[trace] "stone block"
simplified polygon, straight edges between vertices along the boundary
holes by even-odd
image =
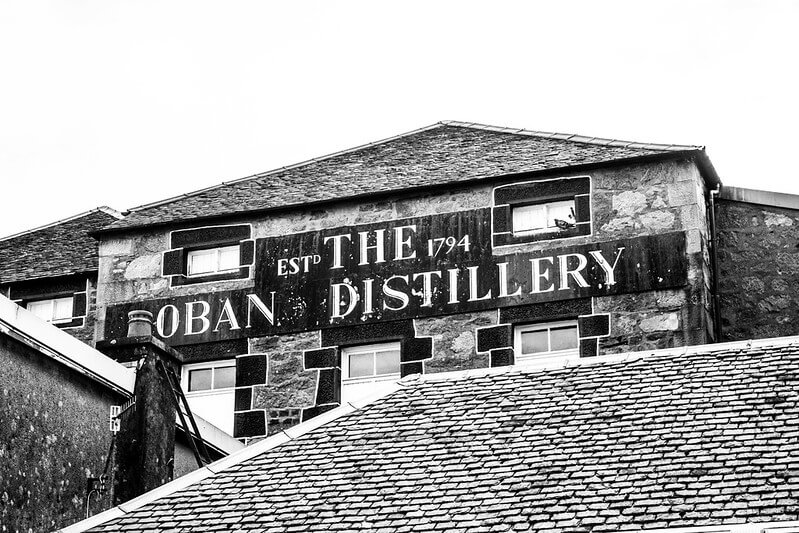
[[[402,341],[401,348],[401,362],[403,363],[416,362],[432,358],[433,346],[433,339],[430,337],[423,337],[421,338],[412,338]]]
[[[251,387],[244,388],[235,388],[234,409],[236,411],[246,411],[252,409],[252,392],[253,392]]]
[[[580,337],[595,337],[609,335],[610,331],[610,318],[609,314],[596,314],[592,315],[587,315],[578,317],[578,329]]]
[[[241,387],[265,384],[267,379],[267,356],[264,354],[252,355],[241,356],[236,358],[236,386]]]
[[[641,226],[649,232],[653,233],[664,232],[673,229],[676,216],[673,211],[661,210],[641,214],[639,218]]]
[[[687,205],[679,208],[680,214],[681,225],[683,229],[701,229],[705,231],[707,224],[698,205]]]
[[[512,332],[512,326],[509,324],[503,324],[495,326],[477,329],[476,333],[477,339],[477,352],[488,352],[494,349],[509,347],[513,345]]]
[[[316,405],[336,403],[340,403],[341,399],[341,370],[337,368],[328,368],[319,370],[316,398]]]
[[[340,404],[329,404],[325,405],[318,405],[308,408],[302,409],[302,421],[304,422],[311,419],[318,415],[336,408]]]
[[[640,329],[645,332],[675,331],[679,329],[679,315],[676,313],[662,313],[642,320],[639,325]]]
[[[594,357],[598,355],[598,338],[585,338],[579,340],[579,357],[581,358]]]
[[[696,188],[695,183],[693,181],[685,181],[671,184],[668,188],[668,204],[673,207],[689,205],[695,205],[700,202],[696,195]]]
[[[146,255],[137,257],[130,262],[125,269],[124,276],[126,279],[133,280],[141,279],[156,278],[161,276],[161,254],[156,255]]]
[[[338,349],[334,347],[327,347],[304,351],[304,368],[308,370],[313,369],[329,368],[336,367],[341,368],[341,357]]]
[[[234,414],[234,437],[238,438],[262,436],[266,435],[266,414],[264,410],[251,410],[253,411],[239,412]]]
[[[612,207],[618,217],[631,217],[640,212],[646,209],[647,205],[646,196],[639,192],[632,190],[628,190],[613,196],[612,203]]]
[[[794,219],[781,213],[775,213],[767,211],[764,214],[764,221],[767,227],[780,226],[793,226],[794,222]]]
[[[514,349],[510,347],[506,348],[490,349],[490,367],[510,366],[515,364],[515,360]]]
[[[416,374],[424,374],[424,367],[422,362],[410,362],[408,363],[404,363],[400,365],[400,373],[401,377],[405,377],[409,375]]]

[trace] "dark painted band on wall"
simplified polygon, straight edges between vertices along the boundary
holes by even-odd
[[[679,287],[688,283],[684,232],[559,247],[540,251],[493,255],[490,242],[489,209],[476,210],[262,239],[257,240],[255,288],[109,306],[106,315],[106,339],[125,335],[127,310],[146,309],[155,314],[157,334],[175,346],[239,338],[385,322],[531,304]]]

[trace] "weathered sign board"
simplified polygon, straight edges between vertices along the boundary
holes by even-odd
[[[153,312],[157,319],[157,334],[173,346],[392,320],[448,314],[558,300],[665,289],[685,285],[688,276],[684,233],[678,232],[598,243],[566,244],[533,251],[502,254],[502,248],[491,250],[490,208],[457,212],[258,239],[256,243],[254,287],[248,290],[227,291],[123,304],[109,307],[106,314],[106,338],[124,337],[128,311],[141,308]]]

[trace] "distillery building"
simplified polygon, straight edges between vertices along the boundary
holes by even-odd
[[[283,429],[405,376],[511,365],[558,366],[597,355],[796,334],[795,295],[785,288],[796,273],[797,254],[785,232],[796,232],[797,199],[756,196],[721,199],[719,179],[702,147],[644,144],[446,122],[378,142],[135,209],[95,234],[99,241],[97,341],[123,337],[129,311],[141,309],[152,312],[156,336],[184,355],[183,386],[201,413],[239,438],[259,437]],[[748,260],[744,257],[774,257],[774,261]]]
[[[799,197],[723,186],[702,146],[649,144],[443,121],[416,131],[140,207],[87,232],[95,240],[96,292],[89,314],[96,348],[124,365],[141,367],[139,345],[155,346],[171,363],[193,412],[250,446],[231,456],[72,527],[69,531],[426,531],[601,531],[715,526],[726,533],[751,533],[793,526],[799,512],[797,369],[799,322]],[[132,335],[131,320],[147,323],[143,335]]]

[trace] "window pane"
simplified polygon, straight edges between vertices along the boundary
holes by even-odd
[[[52,300],[42,300],[44,301],[31,302],[27,303],[27,310],[43,320],[48,321],[52,320]]]
[[[229,366],[227,367],[219,367],[214,369],[214,381],[213,388],[216,389],[233,387],[235,384],[235,366]]]
[[[559,220],[566,223],[571,224],[575,223],[574,213],[573,209],[574,205],[573,199],[568,201],[555,202],[548,204],[548,210],[547,225],[550,227],[557,227],[556,220]]]
[[[376,352],[376,367],[375,374],[379,375],[397,373],[400,371],[400,352],[397,350],[392,350],[390,351]]]
[[[577,326],[567,326],[565,327],[555,328],[551,329],[551,350],[554,351],[560,350],[573,349],[578,347],[578,341]]]
[[[193,275],[214,272],[216,269],[216,249],[212,250],[206,250],[189,252],[188,259],[188,274]]]
[[[188,390],[191,391],[210,390],[212,387],[211,381],[212,377],[212,369],[207,369],[191,370],[189,373],[189,386]]]
[[[513,208],[512,212],[513,224],[513,232],[516,233],[545,228],[547,223],[546,216],[546,209],[545,205],[532,205]]]
[[[547,330],[543,330],[524,332],[521,335],[521,346],[522,354],[526,354],[539,353],[548,351]]]
[[[365,353],[349,354],[349,377],[357,377],[372,376],[374,373],[373,365],[374,361],[374,352],[369,352]]]
[[[239,267],[239,245],[220,248],[219,251],[219,270],[231,270]]]
[[[53,319],[55,320],[71,318],[73,310],[73,297],[67,297],[65,298],[59,298],[54,300],[54,304]]]

